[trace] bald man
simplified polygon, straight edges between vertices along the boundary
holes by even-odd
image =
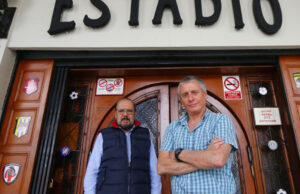
[[[84,190],[85,194],[153,194],[161,194],[161,186],[160,177],[157,173],[157,160],[153,144],[150,138],[149,130],[140,126],[141,123],[135,120],[136,116],[135,104],[131,99],[123,98],[117,102],[115,109],[115,119],[112,126],[101,130],[96,139],[88,164],[84,181]]]

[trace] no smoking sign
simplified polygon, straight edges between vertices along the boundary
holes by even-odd
[[[124,78],[99,78],[97,82],[97,86],[96,95],[123,95],[124,87]]]
[[[225,100],[238,100],[242,99],[241,89],[240,85],[240,81],[239,76],[222,76],[223,85],[224,95]]]

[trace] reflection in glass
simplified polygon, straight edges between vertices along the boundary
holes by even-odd
[[[157,105],[158,101],[157,98],[150,98],[136,105],[136,119],[143,124],[141,126],[149,129],[152,142],[155,147],[156,153],[157,151],[157,128],[158,130],[157,122]]]

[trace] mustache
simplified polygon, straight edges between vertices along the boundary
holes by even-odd
[[[121,120],[121,121],[126,120],[131,120],[127,117],[123,117]]]

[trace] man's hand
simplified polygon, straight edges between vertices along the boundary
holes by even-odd
[[[173,161],[177,161],[175,157],[175,151],[176,150],[172,151],[169,153],[170,157],[170,159],[175,160]]]
[[[165,174],[176,175],[185,174],[198,170],[198,168],[190,164],[189,164],[182,162],[178,162],[175,158],[175,153],[176,152],[172,151],[169,153],[165,151],[160,151],[158,159],[158,174],[162,175]]]
[[[232,148],[233,147],[229,144],[224,143],[223,139],[219,138],[220,137],[215,137],[215,138],[211,140],[210,144],[206,150],[184,150],[180,153],[179,158],[181,160],[198,168],[204,169],[221,168],[225,165],[230,154]]]
[[[218,137],[215,137],[215,138],[211,140],[209,147],[208,146],[207,150],[211,150],[211,151],[219,149],[224,143],[224,140]]]

